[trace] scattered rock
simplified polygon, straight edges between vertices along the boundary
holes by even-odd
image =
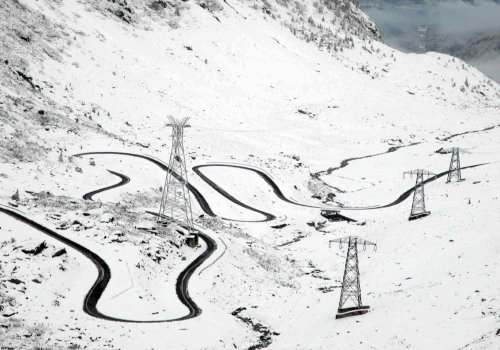
[[[66,250],[67,249],[63,248],[53,254],[52,257],[53,258],[58,257],[62,255],[66,254]]]
[[[340,286],[329,286],[325,287],[321,287],[317,289],[323,293],[328,293],[333,291],[337,288],[340,288]]]
[[[297,112],[301,114],[307,115],[308,117],[313,119],[317,117],[317,115],[313,113],[302,109],[298,109]]]
[[[334,202],[335,200],[336,195],[334,193],[330,192],[329,192],[326,197],[326,200],[324,201],[329,202]]]
[[[450,150],[444,149],[442,147],[440,148],[439,149],[435,151],[435,153],[442,154],[446,154],[451,153]]]
[[[33,78],[27,75],[21,71],[17,70],[16,73],[25,81],[35,90],[41,91],[41,87],[33,82]]]
[[[310,275],[312,277],[324,280],[330,280],[330,278],[326,276],[323,275],[324,271],[316,268],[311,271],[304,274],[306,275]]]
[[[26,254],[33,255],[37,255],[47,248],[47,245],[45,241],[43,241],[43,242],[33,249],[30,250],[22,249],[22,252]]]
[[[3,317],[10,317],[15,315],[16,313],[17,315],[17,312],[11,309],[6,310],[3,314]]]
[[[281,229],[289,225],[285,223],[283,224],[282,224],[271,226],[271,228],[276,229]]]
[[[331,222],[343,221],[350,222],[356,222],[356,220],[346,217],[342,215],[337,211],[326,210],[322,210],[321,212],[321,216],[325,217],[327,219]]]
[[[278,247],[282,247],[290,245],[294,243],[298,242],[304,238],[308,236],[307,235],[300,232],[299,231],[298,235],[291,240],[278,245],[276,246]]]
[[[58,230],[64,230],[68,229],[69,225],[68,227],[68,223],[61,223],[60,225],[55,228]]]
[[[22,283],[24,284],[24,282],[18,279],[14,278],[10,279],[9,278],[8,282],[18,285]]]
[[[18,201],[20,200],[19,189],[17,189],[15,193],[11,196],[11,199],[17,202]]]
[[[99,221],[102,223],[110,223],[114,221],[114,218],[112,214],[108,213],[105,213],[100,216]]]

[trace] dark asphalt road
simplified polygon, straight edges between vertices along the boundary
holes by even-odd
[[[379,205],[360,207],[321,206],[301,203],[288,199],[283,193],[277,184],[262,170],[255,168],[237,164],[206,164],[193,167],[193,171],[197,174],[218,192],[225,196],[227,192],[223,190],[199,170],[205,167],[227,167],[244,169],[256,173],[270,186],[277,197],[281,200],[291,204],[305,207],[316,208],[326,210],[330,209],[333,210],[369,210],[387,208],[399,204],[409,197],[415,191],[415,186],[406,191],[397,198],[394,201],[384,205]],[[436,180],[448,174],[449,170],[446,170],[425,180],[423,184],[426,184]],[[484,165],[489,163],[484,163],[462,167],[462,170],[473,168]],[[233,198],[225,197],[230,200]]]
[[[97,308],[98,303],[111,278],[111,271],[108,265],[100,256],[81,245],[59,234],[53,230],[29,218],[15,210],[0,206],[0,211],[21,222],[28,225],[45,234],[76,250],[92,261],[98,271],[98,277],[86,295],[83,304],[83,310],[88,314],[94,317],[105,320],[134,323],[156,323],[180,321],[190,319],[199,316],[203,310],[190,298],[188,287],[190,278],[196,270],[204,261],[208,259],[217,248],[215,241],[206,234],[199,233],[199,237],[206,243],[206,249],[190,264],[181,272],[177,279],[176,286],[176,293],[179,299],[189,310],[188,314],[178,318],[158,320],[138,320],[118,318],[101,313]],[[118,185],[122,185],[124,181],[128,182],[128,178],[123,175],[122,180]],[[117,187],[113,185],[97,191],[102,193],[104,190]]]
[[[108,190],[122,186],[130,182],[130,178],[127,176],[114,171],[108,170],[111,174],[118,176],[121,180],[117,183],[103,188],[92,191],[83,195],[83,199],[86,200],[93,200],[92,197],[97,194]]]

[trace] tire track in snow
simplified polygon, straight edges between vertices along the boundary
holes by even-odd
[[[227,247],[226,243],[222,239],[221,237],[218,237],[223,244],[224,245],[224,249],[222,253],[213,261],[208,265],[202,269],[198,272],[198,277],[202,273],[207,269],[212,266],[226,253]]]

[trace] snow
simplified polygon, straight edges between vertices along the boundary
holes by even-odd
[[[97,307],[107,315],[137,320],[155,320],[180,317],[188,313],[174,292],[177,277],[206,247],[175,249],[166,239],[139,228],[154,226],[154,217],[145,211],[157,212],[165,172],[148,160],[124,155],[91,155],[71,158],[75,153],[99,151],[129,152],[169,160],[170,135],[166,115],[191,118],[185,141],[190,182],[202,193],[218,217],[209,218],[192,197],[197,227],[217,241],[217,251],[192,275],[188,293],[204,312],[191,320],[167,323],[123,323],[96,319],[84,313],[81,303],[98,274],[88,258],[26,225],[0,213],[1,295],[16,299],[15,318],[1,316],[0,345],[21,347],[23,330],[41,323],[46,331],[29,339],[46,348],[73,348],[160,349],[246,349],[261,343],[262,328],[270,331],[269,349],[426,349],[498,349],[499,299],[498,227],[500,162],[500,88],[474,68],[448,56],[431,52],[423,55],[400,53],[379,42],[354,38],[354,48],[333,54],[293,35],[285,26],[243,1],[229,1],[242,17],[224,3],[222,12],[211,13],[190,1],[174,30],[168,17],[137,10],[142,19],[131,26],[98,7],[94,1],[54,1],[19,2],[43,15],[59,35],[52,43],[33,34],[37,47],[26,53],[31,76],[44,87],[40,95],[25,92],[24,82],[10,78],[0,88],[2,120],[0,134],[7,144],[30,140],[47,146],[42,156],[19,147],[35,160],[17,159],[11,151],[2,152],[0,204],[8,206],[15,189],[20,189],[19,211],[98,254],[110,267],[113,275]],[[242,164],[266,171],[288,198],[317,207],[387,205],[413,186],[415,179],[403,178],[403,172],[421,167],[437,174],[448,169],[450,154],[436,154],[437,149],[460,146],[462,166],[489,163],[462,171],[465,182],[445,184],[446,176],[425,185],[429,216],[409,222],[411,196],[400,204],[377,210],[344,210],[340,213],[358,222],[327,222],[318,209],[283,203],[256,172],[224,166],[203,167],[199,170],[240,202],[277,216],[272,222],[258,222],[265,218],[226,199],[190,169],[203,164]],[[346,251],[328,241],[348,235],[357,235],[377,243],[378,250],[359,251],[363,301],[372,308],[366,315],[335,320]],[[106,169],[130,176],[130,183],[95,195],[92,202],[82,200],[84,194],[120,181]],[[50,247],[38,256],[26,256],[20,249],[32,248],[45,239]],[[43,46],[62,48],[60,61],[41,56]],[[53,120],[49,126],[38,125],[34,116],[42,107]],[[25,279],[28,286],[24,293],[6,280],[13,278]],[[342,159],[365,157],[332,172],[325,170],[340,166]],[[247,308],[237,314],[264,328],[253,326],[232,314],[241,307]],[[282,20],[290,19],[289,11],[276,5]],[[28,280],[31,273],[43,276],[41,285]],[[51,258],[52,253],[66,247],[65,258]],[[495,128],[442,140],[453,134],[485,129]],[[12,18],[22,17],[24,12],[11,6]],[[334,202],[325,200],[328,193],[335,193]],[[390,147],[404,146],[386,154]],[[58,269],[62,259],[66,270]]]

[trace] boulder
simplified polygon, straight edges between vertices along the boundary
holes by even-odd
[[[112,214],[108,213],[105,213],[100,216],[99,221],[102,223],[110,223],[114,221],[114,218]]]

